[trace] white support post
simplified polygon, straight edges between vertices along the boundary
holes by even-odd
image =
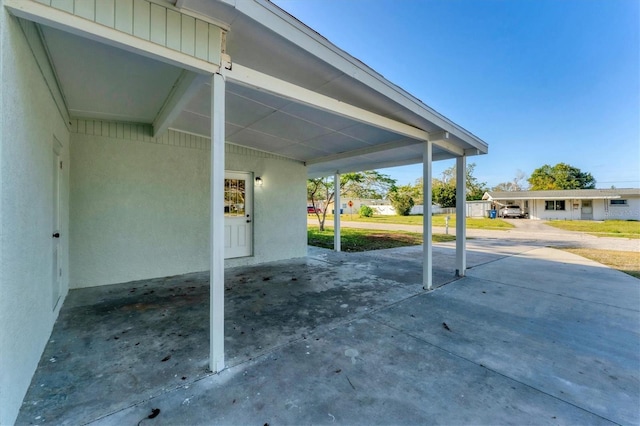
[[[225,162],[225,82],[223,76],[217,73],[212,75],[211,84],[211,179],[210,244],[210,351],[209,367],[212,372],[219,372],[224,369],[225,364],[224,359],[224,184]]]
[[[423,289],[428,291],[432,290],[432,284],[433,280],[432,271],[433,264],[432,257],[432,142],[427,140],[424,144],[423,159],[423,250]]]
[[[466,156],[460,156],[456,158],[456,276],[464,276],[466,271]]]
[[[340,182],[340,173],[336,172],[334,175],[334,249],[337,253],[341,251],[341,243],[340,239],[341,235],[340,226],[340,193],[341,189]]]

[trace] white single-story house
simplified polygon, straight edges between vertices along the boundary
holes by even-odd
[[[199,271],[211,270],[210,369],[215,372],[224,369],[224,266],[246,265],[306,256],[306,178],[401,165],[423,163],[425,193],[430,193],[432,161],[456,158],[457,170],[465,170],[467,156],[487,154],[487,144],[381,76],[267,0],[0,0],[0,361],[0,425],[13,423],[68,290]],[[430,289],[431,271],[430,214],[425,214],[424,283]],[[458,274],[466,270],[465,243],[462,237],[456,246]],[[465,193],[464,179],[459,175],[459,193]],[[459,236],[464,234],[464,221],[459,221]]]
[[[640,220],[640,188],[630,189],[597,189],[563,190],[526,191],[500,192],[486,192],[482,199],[492,203],[494,207],[498,209],[503,206],[512,205],[519,205],[528,215],[530,219],[549,220],[608,220],[612,219],[629,220]]]

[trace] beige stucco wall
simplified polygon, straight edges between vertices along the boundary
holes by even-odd
[[[0,425],[10,424],[14,422],[61,305],[52,309],[52,292],[53,170],[53,140],[54,136],[63,144],[61,153],[64,166],[61,181],[61,258],[63,299],[68,287],[68,145],[69,134],[22,31],[16,20],[7,13],[0,0],[0,80],[3,86],[0,95],[0,325]]]
[[[88,123],[80,122],[71,137],[71,235],[70,248],[71,288],[77,288],[117,283],[147,278],[165,276],[209,269],[209,202],[210,152],[207,140],[173,132],[162,140],[156,140],[145,134],[147,128],[95,122]],[[306,193],[306,170],[301,163],[230,145],[226,146],[226,170],[251,172],[263,178],[264,184],[254,192],[254,256],[225,261],[227,266],[255,263],[306,256],[306,217],[304,213]]]

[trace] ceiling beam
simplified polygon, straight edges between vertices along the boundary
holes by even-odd
[[[164,133],[178,116],[185,108],[188,103],[203,85],[210,81],[210,77],[205,75],[193,73],[189,71],[183,70],[171,90],[153,123],[153,136],[158,137]]]
[[[317,163],[308,167],[308,177],[313,178],[325,177],[332,175],[337,171],[340,173],[347,173],[386,168],[403,166],[422,163],[423,159],[421,152],[414,158],[399,160],[391,160],[387,162],[371,161],[366,161],[342,168],[334,166],[329,163]],[[433,154],[432,161],[439,161],[453,158],[451,156],[445,153]]]
[[[251,87],[334,114],[406,137],[425,142],[429,137],[429,133],[425,131],[389,118],[340,101],[249,68],[233,62],[231,70],[221,70],[226,78],[236,83]]]
[[[403,139],[397,141],[376,145],[366,147],[318,158],[312,159],[306,162],[307,166],[318,164],[361,156],[380,152],[398,148],[401,148],[422,143],[422,142],[411,139]]]
[[[449,132],[445,131],[439,131],[437,132],[431,132],[429,135],[429,140],[440,149],[444,150],[457,157],[465,156],[465,150],[453,143],[453,136]]]

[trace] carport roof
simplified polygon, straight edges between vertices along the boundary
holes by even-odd
[[[136,4],[147,4],[215,24],[225,31],[222,49],[230,58],[230,65],[219,70],[226,77],[226,142],[287,157],[307,164],[309,177],[418,163],[423,161],[423,141],[433,141],[433,161],[457,157],[486,154],[489,146],[482,140],[437,112],[270,2],[262,0],[153,0],[135,0]],[[170,129],[210,137],[211,93],[209,75],[178,61],[139,52],[106,37],[90,35],[76,24],[55,18],[34,1],[6,0],[7,7],[17,16],[36,22],[69,118],[110,120],[152,124],[156,135]]]
[[[592,189],[570,190],[553,190],[531,191],[516,191],[486,192],[482,200],[531,200],[536,199],[553,200],[557,199],[561,200],[566,199],[612,199],[621,198],[627,196],[640,196],[640,189],[636,188],[627,188],[623,189]]]

